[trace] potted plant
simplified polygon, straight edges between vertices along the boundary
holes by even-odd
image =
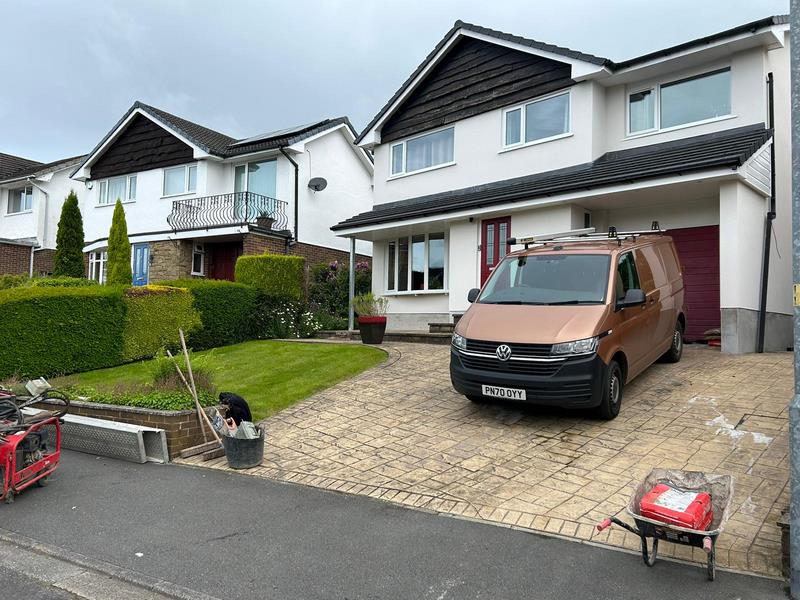
[[[256,223],[257,227],[268,230],[272,229],[272,225],[274,224],[275,220],[269,212],[261,212],[256,219]]]
[[[386,312],[388,304],[388,299],[381,297],[376,297],[372,292],[355,296],[353,300],[353,308],[358,317],[358,323],[362,342],[366,344],[381,344],[383,340],[387,323]]]

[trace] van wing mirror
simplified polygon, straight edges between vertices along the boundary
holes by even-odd
[[[627,290],[625,297],[617,302],[617,309],[635,306],[642,305],[646,302],[646,295],[642,289],[635,288]]]
[[[477,299],[480,293],[480,289],[478,288],[472,288],[468,293],[467,299],[469,303],[474,303]]]

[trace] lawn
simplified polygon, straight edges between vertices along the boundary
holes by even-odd
[[[204,361],[210,367],[217,390],[233,392],[248,400],[254,419],[262,419],[338,382],[353,376],[384,361],[387,355],[379,349],[362,345],[265,341],[251,341],[196,353],[197,357],[211,355]],[[121,366],[71,375],[61,381],[87,386],[100,391],[111,390],[116,386],[147,384],[152,381],[150,361],[142,361]],[[56,380],[52,383],[57,387],[60,381]]]

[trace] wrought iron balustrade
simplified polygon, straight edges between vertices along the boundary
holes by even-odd
[[[195,198],[173,200],[172,211],[166,220],[174,231],[200,229],[231,225],[255,224],[264,228],[281,231],[288,228],[288,218],[286,212],[287,202],[250,192],[237,192],[233,193]]]

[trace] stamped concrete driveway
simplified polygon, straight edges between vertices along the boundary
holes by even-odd
[[[718,566],[774,576],[780,576],[780,532],[775,523],[788,505],[788,436],[786,407],[792,392],[792,357],[790,353],[731,356],[703,346],[687,346],[682,360],[678,365],[655,364],[628,386],[620,416],[612,422],[597,421],[587,414],[503,405],[476,406],[452,390],[448,375],[449,347],[416,344],[386,344],[389,358],[385,364],[337,385],[265,421],[268,434],[263,466],[247,472],[253,475],[368,496],[392,502],[528,530],[632,549],[640,547],[638,538],[616,527],[597,535],[592,525],[609,515],[621,516],[635,485],[654,467],[689,469],[735,476],[732,516],[716,547]],[[702,551],[663,543],[658,555],[705,563]],[[215,468],[227,468],[224,458],[204,463],[192,459],[184,462]]]

